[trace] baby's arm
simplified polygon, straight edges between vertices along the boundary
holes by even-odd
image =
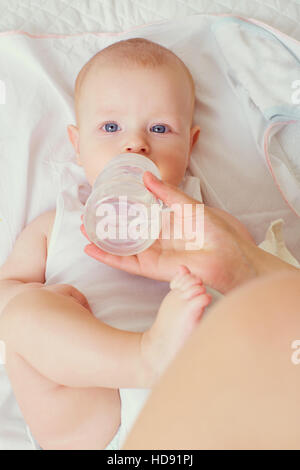
[[[23,291],[35,287],[42,286],[45,281],[45,268],[47,252],[47,236],[48,230],[56,211],[49,211],[35,218],[21,233],[16,242],[12,252],[5,263],[0,269],[0,317],[3,310],[7,303],[16,295]]]

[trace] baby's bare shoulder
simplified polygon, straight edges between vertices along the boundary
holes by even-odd
[[[56,214],[56,210],[54,209],[45,212],[36,218],[34,221],[33,227],[32,227],[34,231],[39,232],[45,236],[47,241],[47,250],[49,245],[53,227],[55,219]]]
[[[47,239],[47,249],[48,249],[51,237],[53,227],[55,219],[56,214],[56,210],[54,209],[49,211],[48,211],[42,215],[43,219],[41,222],[42,226],[43,226],[44,232]]]
[[[55,209],[44,212],[44,213],[41,214],[32,221],[31,224],[34,224],[36,230],[40,230],[42,232],[47,236],[49,232],[49,229],[51,229],[55,218],[56,213]]]

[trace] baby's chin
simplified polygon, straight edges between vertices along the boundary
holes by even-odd
[[[167,184],[169,184],[175,187],[179,187],[180,185],[183,181],[185,174],[180,180],[178,177],[174,177],[170,176],[170,177],[163,175],[162,177],[162,181]]]
[[[94,175],[92,176],[88,175],[86,171],[85,170],[85,175],[86,179],[89,184],[89,185],[93,187],[94,184],[96,180],[98,175]]]

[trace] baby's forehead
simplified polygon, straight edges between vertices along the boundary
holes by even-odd
[[[174,87],[174,84],[181,88],[187,88],[192,85],[186,72],[180,64],[166,64],[154,67],[147,67],[139,65],[133,65],[132,67],[128,68],[109,63],[103,64],[95,64],[95,66],[89,70],[88,70],[84,78],[85,83],[84,87],[87,94],[93,93],[94,89],[105,80],[105,84],[109,82],[110,90],[114,86],[119,86],[120,81],[122,84],[122,73],[134,77],[138,76],[142,73],[142,80],[146,82],[148,77],[150,81],[156,73],[161,77],[163,76],[165,81]],[[120,78],[120,80],[110,81],[112,77]],[[131,88],[130,93],[135,92],[135,88]],[[108,74],[104,72],[108,69]],[[175,81],[174,78],[178,78]]]
[[[173,61],[169,61],[162,65],[154,67],[147,67],[135,64],[130,68],[125,68],[113,62],[107,61],[99,60],[91,65],[86,70],[82,69],[80,73],[82,73],[80,84],[80,89],[75,96],[75,106],[78,110],[81,105],[90,100],[90,96],[94,97],[95,89],[103,83],[103,78],[106,77],[110,87],[119,82],[109,81],[112,76],[122,77],[122,71],[132,74],[138,74],[144,69],[146,74],[151,70],[150,76],[157,71],[157,72],[164,75],[166,80],[174,83],[175,76],[179,79],[175,81],[181,89],[186,89],[190,87],[192,94],[192,100],[194,100],[194,85],[187,72],[180,63]],[[175,98],[179,96],[175,90],[174,94]],[[109,70],[109,75],[106,75],[105,70]],[[135,89],[130,89],[130,93],[135,92]],[[103,91],[101,88],[100,93]]]

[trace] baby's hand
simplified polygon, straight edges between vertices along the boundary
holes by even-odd
[[[80,291],[71,285],[65,284],[55,284],[51,285],[44,285],[42,288],[63,296],[72,297],[76,302],[80,304],[87,309],[92,313],[92,311],[86,298]]]

